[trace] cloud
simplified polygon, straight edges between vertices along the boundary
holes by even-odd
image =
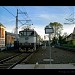
[[[6,27],[6,29],[7,32],[14,32],[15,26],[15,25],[10,26],[12,25]]]
[[[49,20],[50,19],[50,15],[48,14],[41,14],[38,16],[39,18],[48,19]]]
[[[63,33],[66,32],[69,34],[73,32],[74,26],[74,24],[70,24],[72,25],[63,25],[63,32],[62,30]]]
[[[64,22],[66,15],[62,14],[41,14],[37,17],[45,21],[53,22],[57,21],[58,22]]]

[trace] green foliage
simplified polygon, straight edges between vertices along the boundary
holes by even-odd
[[[49,25],[52,27],[57,29],[58,30],[61,28],[63,28],[63,25],[57,22],[52,23],[52,21]]]
[[[69,43],[68,42],[67,43],[66,38],[62,38],[64,37],[59,35],[59,36],[58,40],[55,36],[52,41],[52,45],[61,45]]]
[[[69,46],[70,44],[73,45],[73,43],[71,39],[70,41],[68,41]]]
[[[69,44],[63,44],[63,47],[74,48],[75,48],[75,45]]]
[[[52,41],[51,45],[56,45],[57,44],[57,40],[58,40],[55,36]]]
[[[55,36],[56,38],[56,34],[58,37],[58,34],[61,34],[61,30],[63,30],[63,25],[57,22],[53,22],[52,24],[52,22],[49,24],[52,28],[53,26]]]
[[[64,44],[68,44],[67,43],[65,36],[63,39],[63,36],[59,36],[59,40],[57,41],[61,44],[60,45]]]

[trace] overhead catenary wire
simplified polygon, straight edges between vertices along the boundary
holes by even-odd
[[[26,21],[25,19],[26,22],[31,21],[31,20],[28,15],[27,12],[23,12],[19,9],[23,15],[24,14],[26,17]],[[25,20],[24,16],[23,17]],[[27,20],[27,18],[28,18],[28,19]]]
[[[3,6],[2,7],[9,12],[12,16],[16,18],[16,16],[11,13],[8,9]]]
[[[66,18],[64,19],[67,21],[69,22],[67,23],[63,23],[66,24],[75,24],[75,20],[74,15],[75,11],[74,13],[74,7],[72,7],[72,11],[73,10],[71,14]]]
[[[25,21],[25,23],[21,25],[23,25],[27,24],[25,25],[29,24],[29,23],[31,20],[29,17],[27,12],[26,11],[24,12],[21,10],[22,8],[18,10],[20,11],[19,14],[23,14],[27,17],[21,16],[25,19],[27,20],[19,20],[21,21]],[[16,7],[15,6],[15,8],[16,8]],[[25,10],[25,9],[24,8],[24,10]],[[30,23],[30,25],[31,25],[31,24]],[[33,25],[33,24],[32,23],[32,25]]]
[[[30,20],[23,20],[18,19],[18,21],[20,21],[22,25],[26,24],[27,22],[28,21]],[[19,11],[18,14],[25,14],[25,15],[27,19],[28,16],[27,15],[26,16],[27,12],[22,12],[18,7]],[[24,23],[22,23],[22,21],[27,21]],[[22,17],[25,19],[23,15]],[[16,9],[18,8],[16,7],[15,7]]]
[[[22,12],[19,8],[20,12],[19,14],[25,14],[28,12]],[[26,19],[27,17],[26,18],[22,15],[23,18]],[[28,20],[20,20],[22,21],[26,21]],[[25,15],[25,16],[26,16],[27,15]]]
[[[18,10],[20,11],[19,14],[26,14],[24,15],[28,17],[28,15],[26,11],[24,12],[20,9]],[[25,19],[23,15],[22,17]],[[15,7],[16,9],[18,8],[16,7]]]
[[[29,19],[24,20],[27,22],[24,23],[20,20],[17,21],[19,22],[23,25],[27,24],[31,21],[28,15],[26,11],[25,13],[23,12],[19,9],[22,14],[23,13],[26,17],[27,18],[29,18]],[[11,14],[15,19],[17,17],[5,7],[3,6],[2,6],[5,10]],[[14,8],[18,9],[17,7]],[[22,16],[23,18],[25,17],[23,16]],[[18,13],[19,15],[19,12]]]
[[[9,12],[12,16],[16,18],[16,16],[11,13],[8,9],[3,6],[2,7]],[[23,24],[20,20],[19,22],[22,24]]]

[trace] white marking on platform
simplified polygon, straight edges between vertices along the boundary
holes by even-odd
[[[28,64],[29,65],[23,64],[19,64],[17,65],[12,69],[34,69],[34,65]]]
[[[54,61],[53,59],[52,59],[43,59],[43,61],[51,61],[49,60]]]

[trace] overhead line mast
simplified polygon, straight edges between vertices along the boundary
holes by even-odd
[[[16,41],[18,41],[18,10],[17,8],[17,12],[16,21]]]

